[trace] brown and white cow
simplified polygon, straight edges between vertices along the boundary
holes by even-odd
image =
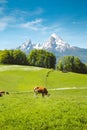
[[[44,87],[34,87],[34,93],[37,97],[37,94],[42,94],[42,97],[46,96],[45,95],[49,96],[47,89]]]
[[[0,97],[1,97],[6,94],[10,94],[8,93],[10,92],[0,91]]]

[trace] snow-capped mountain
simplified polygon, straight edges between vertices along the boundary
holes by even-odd
[[[30,41],[32,40],[29,40],[24,43],[19,47],[16,49],[19,49],[27,53],[28,54],[31,50],[36,49],[43,49],[51,52],[54,53],[57,59],[57,61],[60,57],[68,55],[71,55],[79,57],[83,62],[87,63],[87,49],[85,49],[77,47],[70,46],[70,44],[69,44],[64,41],[58,36],[56,34],[52,34],[48,39],[47,41],[42,44],[34,44]]]
[[[27,41],[17,48],[18,49],[19,49],[25,52],[25,53],[29,53],[33,48],[33,44],[32,44],[31,40],[29,40]]]
[[[50,50],[55,51],[53,50],[61,52],[66,50],[68,48],[69,50],[70,46],[68,43],[66,43],[59,37],[55,34],[52,34],[49,38],[44,44],[44,49]]]
[[[60,49],[61,50],[65,50],[66,48],[70,48],[70,45],[66,43],[59,37],[55,34],[52,34],[48,40],[44,43],[44,47],[48,49],[51,48],[55,48],[56,50]]]

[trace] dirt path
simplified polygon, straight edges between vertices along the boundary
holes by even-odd
[[[71,87],[73,88],[58,88],[48,89],[48,91],[53,91],[58,90],[56,91],[69,90],[76,90],[83,89],[87,89],[87,87],[77,87],[79,88],[75,87]],[[33,90],[29,90],[27,91],[14,92],[10,92],[10,93],[15,94],[19,94],[26,93],[33,92]]]
[[[47,89],[50,90],[66,90],[79,89],[87,89],[87,87],[77,87],[79,88],[75,87],[71,87],[73,88],[59,88]]]

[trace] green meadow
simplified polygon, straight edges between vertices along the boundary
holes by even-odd
[[[59,71],[48,69],[41,68],[37,67],[28,66],[8,65],[0,65],[0,90],[8,91],[10,95],[3,95],[3,97],[0,97],[0,130],[87,130],[87,75],[85,74],[79,74],[73,73],[67,72],[69,73],[63,73]],[[33,90],[34,86],[46,86],[51,96],[42,98],[40,94],[36,97],[35,98]]]

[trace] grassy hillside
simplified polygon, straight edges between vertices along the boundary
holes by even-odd
[[[53,71],[49,69],[40,68],[36,67],[26,66],[8,65],[0,65],[0,89],[6,90],[9,91],[23,91],[32,90],[34,86],[45,86],[49,89],[55,88],[78,87],[87,87],[87,75],[82,74],[70,73],[64,73],[56,71]],[[46,76],[49,71],[51,72],[48,75],[48,77]]]
[[[0,98],[0,130],[87,130],[87,91],[84,89],[80,90],[72,90],[54,91],[50,91],[51,95],[52,96],[43,98],[42,99],[41,95],[38,95],[38,98],[35,98],[33,94],[33,92],[25,93],[13,93],[9,95],[4,95],[4,96]]]
[[[71,73],[64,73],[41,68],[24,66],[13,66],[1,65],[0,68],[0,90],[5,90],[10,92],[10,94],[9,95],[5,95],[2,97],[0,97],[0,130],[87,130],[87,75]],[[34,95],[33,91],[29,91],[34,89],[32,88],[37,85],[45,85],[49,89],[50,97],[46,97],[42,98],[40,94],[38,97],[34,97]],[[67,89],[59,91],[55,90],[52,89],[57,88],[67,88],[79,88],[77,89],[71,89],[67,90]],[[48,77],[45,76],[49,73]]]

